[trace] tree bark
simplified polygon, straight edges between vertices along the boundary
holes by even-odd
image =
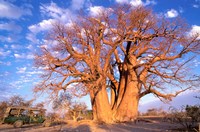
[[[111,88],[110,87],[111,92],[110,90],[111,95],[110,98],[111,109],[113,109],[114,105],[116,101],[116,93],[115,89]]]
[[[121,122],[126,121],[134,120],[138,115],[138,109],[139,95],[139,91],[137,79],[136,74],[132,71],[133,72],[129,72],[128,77],[126,82],[124,94],[122,99],[117,109],[117,111],[115,117],[116,120]]]
[[[90,90],[90,96],[92,109],[93,115],[93,120],[96,121],[97,121],[97,109],[96,105],[95,100],[94,90]]]
[[[106,89],[106,87],[102,87],[102,88],[95,92],[94,95],[94,100],[92,102],[93,115],[93,119],[100,122],[111,123],[113,123],[112,114],[111,107],[109,102],[108,95]]]

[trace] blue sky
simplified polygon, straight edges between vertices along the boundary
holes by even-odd
[[[151,7],[155,13],[164,16],[169,19],[173,19],[177,17],[181,17],[185,19],[187,23],[191,26],[191,30],[190,34],[197,32],[200,32],[200,0],[0,0],[0,100],[4,100],[8,98],[13,95],[20,95],[29,99],[33,98],[32,89],[34,86],[40,79],[39,77],[41,73],[40,69],[35,68],[33,64],[33,59],[34,55],[38,50],[41,45],[46,41],[45,36],[46,32],[52,28],[51,23],[58,20],[66,24],[70,23],[70,19],[75,19],[78,11],[83,10],[87,11],[90,15],[94,15],[101,10],[114,6],[116,4],[130,3],[134,6],[142,5],[147,7]],[[199,72],[200,62],[195,59],[194,64],[196,67],[197,72]],[[142,102],[146,102],[144,98]]]

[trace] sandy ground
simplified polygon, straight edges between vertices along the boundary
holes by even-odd
[[[119,123],[110,125],[104,124],[97,124],[91,121],[83,121],[85,120],[76,123],[72,121],[68,121],[67,124],[54,125],[50,127],[42,127],[42,125],[25,125],[21,128],[15,128],[11,125],[3,124],[0,125],[0,132],[175,132],[175,131],[171,129],[176,129],[181,127],[181,126],[177,124],[173,124],[156,120],[140,121],[136,123],[134,122]]]

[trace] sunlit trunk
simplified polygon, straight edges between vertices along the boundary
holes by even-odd
[[[123,72],[120,76],[120,80],[119,85],[117,98],[116,105],[116,109],[118,107],[122,99],[124,94],[125,86],[126,77],[127,77],[125,72]]]
[[[137,83],[138,85],[136,74],[133,73],[135,72],[132,72],[128,74],[128,77],[126,81],[125,89],[123,97],[118,107],[117,112],[115,116],[116,120],[119,121],[127,121],[134,120],[138,115],[138,104],[139,100],[138,87]]]
[[[92,109],[93,115],[93,120],[96,121],[97,119],[97,109],[96,105],[95,100],[94,90],[90,90],[90,96]]]
[[[104,87],[103,87],[97,91],[94,95],[94,99],[92,103],[94,105],[92,106],[93,112],[93,116],[94,120],[107,123],[113,123],[112,114],[111,107],[109,102],[108,95],[106,90],[106,86]]]

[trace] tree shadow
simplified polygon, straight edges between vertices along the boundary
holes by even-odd
[[[17,128],[16,128],[11,124],[3,124],[2,126],[1,124],[0,131],[0,132],[4,132],[9,131],[9,132],[14,131],[12,132],[16,131],[14,132],[18,131],[22,131],[27,130],[31,128],[40,128],[43,126],[40,124],[30,124],[26,125],[28,124],[21,126],[23,127]]]
[[[177,126],[164,123],[158,122],[159,123],[152,122],[148,122],[142,121],[140,122],[136,122],[138,123],[133,122],[117,123],[118,124],[108,125],[98,125],[98,128],[105,130],[103,131],[114,132],[154,132],[159,131],[159,132],[163,131],[172,130],[173,128],[177,128]]]
[[[81,125],[79,125],[75,127],[66,127],[62,128],[59,132],[93,132],[90,126],[85,124]]]

